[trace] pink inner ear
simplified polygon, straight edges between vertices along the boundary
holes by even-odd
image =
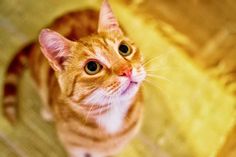
[[[115,17],[109,4],[107,1],[108,0],[104,0],[100,10],[99,21],[98,28],[98,32],[105,32],[114,31],[118,32],[122,34],[122,32],[119,26],[119,24]]]
[[[70,45],[70,41],[65,38],[58,33],[53,31],[49,29],[43,29],[40,34],[39,38],[39,42],[41,46],[41,49],[44,55],[48,60],[52,66],[55,70],[62,70],[63,68],[63,64],[65,60],[69,54]]]

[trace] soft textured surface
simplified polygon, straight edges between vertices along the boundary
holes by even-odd
[[[233,124],[234,118],[234,110],[236,103],[235,99],[231,93],[227,92],[222,85],[202,71],[193,63],[191,59],[184,55],[183,50],[176,47],[156,28],[160,27],[156,21],[148,20],[135,9],[120,5],[117,1],[112,1],[111,5],[115,13],[130,36],[140,47],[147,59],[158,57],[148,63],[148,68],[155,71],[153,73],[158,74],[159,78],[148,78],[148,82],[145,85],[145,103],[146,107],[143,128],[141,133],[125,151],[120,155],[127,157],[195,157],[203,157],[214,156],[223,143],[225,136],[229,131]],[[0,16],[0,87],[2,88],[3,73],[11,57],[17,49],[25,44],[29,41],[36,38],[39,30],[48,24],[56,17],[69,10],[80,9],[90,6],[97,7],[100,3],[92,0],[84,1],[73,0],[69,1],[63,0],[43,0],[38,2],[27,0],[18,1],[14,0],[12,1],[2,0],[0,4],[1,11]],[[20,100],[21,112],[22,118],[16,127],[12,127],[0,116],[0,144],[1,156],[12,157],[18,156],[37,157],[63,157],[65,154],[56,137],[54,127],[50,124],[43,121],[39,114],[40,100],[35,89],[27,71],[24,77],[20,83]]]

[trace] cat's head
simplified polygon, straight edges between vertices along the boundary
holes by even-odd
[[[56,72],[61,90],[63,94],[77,102],[82,102],[86,104],[101,104],[110,102],[116,99],[124,99],[124,100],[132,98],[137,92],[146,75],[142,62],[142,57],[137,47],[125,36],[112,12],[110,7],[106,0],[105,0],[102,5],[100,12],[98,28],[97,34],[82,38],[78,41],[70,41],[58,33],[48,29],[42,30],[39,37],[42,52],[49,62],[52,67]]]

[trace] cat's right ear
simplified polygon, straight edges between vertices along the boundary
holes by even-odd
[[[39,41],[41,48],[41,50],[44,55],[47,59],[52,67],[55,71],[62,71],[64,67],[64,63],[65,61],[68,57],[70,53],[71,46],[73,42],[67,39],[58,33],[49,29],[43,29],[40,33],[39,37]]]

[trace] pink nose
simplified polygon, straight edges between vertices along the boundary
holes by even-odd
[[[131,77],[132,72],[132,68],[127,68],[125,69],[119,72],[121,73],[118,75],[122,76]]]

